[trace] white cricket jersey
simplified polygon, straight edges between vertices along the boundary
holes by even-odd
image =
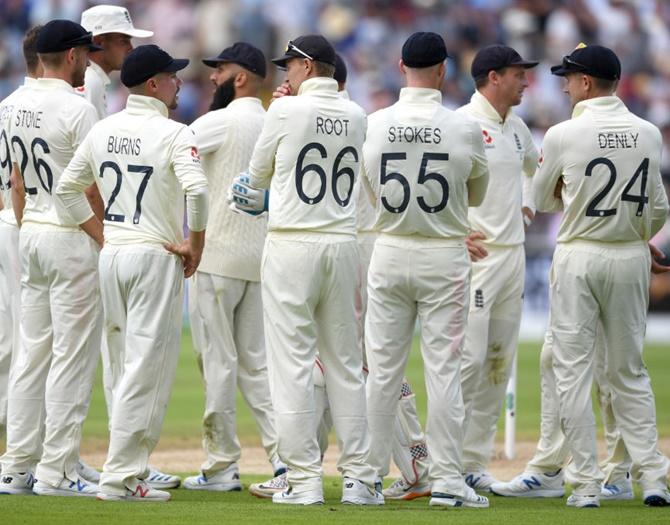
[[[25,88],[35,82],[35,79],[25,76],[24,83],[4,99],[0,104],[0,195],[2,199],[3,208],[0,212],[0,221],[15,226],[17,225],[11,198],[11,181],[12,163],[9,130],[13,108]]]
[[[469,104],[463,106],[456,111],[474,119],[480,125],[489,169],[489,181],[486,195],[480,207],[469,207],[468,217],[472,229],[483,232],[486,237],[485,244],[504,246],[518,245],[524,242],[525,235],[522,212],[522,205],[528,205],[532,208],[529,183],[536,170],[539,156],[528,127],[510,108],[503,119],[481,92],[475,91]]]
[[[243,97],[234,100],[225,108],[207,113],[191,124],[201,156],[203,170],[206,175],[211,196],[205,246],[198,270],[216,275],[250,281],[260,281],[260,265],[267,225],[265,215],[253,220],[245,214],[233,212],[228,206],[227,193],[234,177],[247,170],[254,146],[262,130],[265,111],[259,98]]]
[[[100,121],[108,116],[106,93],[108,86],[112,83],[109,77],[97,63],[90,61],[85,73],[85,85],[74,89],[77,93],[85,97],[95,108],[98,115]]]
[[[302,82],[297,96],[286,96],[274,101],[267,112],[263,129],[255,148],[249,166],[252,187],[270,188],[268,230],[301,231],[355,235],[356,225],[354,190],[358,174],[366,128],[366,114],[357,104],[341,97],[337,90],[337,83],[333,78],[318,77]]]
[[[544,138],[542,156],[534,184],[536,203],[539,211],[552,210],[555,206],[554,189],[561,176],[564,183],[561,195],[564,211],[557,239],[559,243],[580,240],[607,242],[627,242],[649,240],[662,226],[668,214],[668,202],[659,170],[662,145],[661,133],[655,126],[631,113],[617,96],[606,96],[583,101],[575,105],[571,119],[550,127]]]
[[[445,238],[463,238],[469,233],[467,180],[488,176],[486,158],[481,137],[482,133],[477,123],[463,115],[444,108],[441,103],[441,94],[438,90],[423,88],[402,88],[398,103],[369,115],[367,138],[363,150],[365,176],[376,200],[376,228],[380,233]]]
[[[190,230],[199,231],[205,228],[207,212],[207,182],[202,170],[193,132],[188,127],[168,118],[168,110],[164,103],[154,98],[138,95],[130,95],[125,109],[97,123],[82,144],[64,173],[57,191],[58,195],[78,223],[86,222],[93,214],[82,192],[95,181],[105,202],[104,222],[105,242],[112,245],[177,243],[183,241],[184,193],[187,201]]]
[[[53,196],[61,175],[79,146],[97,119],[95,110],[91,104],[75,93],[71,85],[62,80],[53,78],[42,78],[24,87],[19,99],[14,105],[9,130],[13,162],[18,165],[22,174],[26,195],[22,224],[29,227],[34,224],[72,231],[79,231],[78,225]]]

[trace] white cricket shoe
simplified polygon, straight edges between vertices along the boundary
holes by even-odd
[[[539,498],[556,497],[563,497],[565,493],[564,483],[562,471],[552,475],[526,472],[519,475],[508,482],[499,482],[491,484],[490,491],[495,495],[511,497]]]
[[[98,492],[97,499],[103,501],[129,501],[152,502],[166,502],[170,500],[171,498],[170,492],[154,489],[144,480],[135,479],[133,483],[126,485],[125,494],[107,494],[103,492]]]
[[[412,500],[418,498],[431,496],[431,486],[428,482],[411,485],[402,477],[400,477],[393,482],[390,486],[382,491],[382,493],[385,499],[394,500]]]
[[[90,466],[80,459],[76,467],[76,471],[79,476],[85,480],[92,484],[98,484],[100,481],[100,473],[95,469]]]
[[[482,471],[478,472],[468,472],[464,474],[464,482],[475,491],[491,492],[491,486],[495,483],[499,483],[499,480],[495,479],[488,471]]]
[[[149,466],[149,476],[144,480],[154,489],[161,489],[178,488],[181,483],[181,479],[177,476],[164,473],[153,467]]]
[[[275,493],[272,497],[273,503],[283,504],[304,505],[322,505],[324,501],[323,493],[322,489],[316,489],[299,492],[293,492],[293,488],[289,486],[289,488],[282,492]]]
[[[288,474],[285,472],[264,482],[251,484],[248,491],[253,495],[260,498],[272,498],[274,494],[283,492],[289,489],[287,475]]]
[[[371,488],[358,479],[343,477],[343,483],[341,503],[343,504],[360,505],[384,505],[384,498],[381,492],[377,491],[375,488]]]
[[[567,506],[579,508],[599,508],[600,506],[599,495],[583,495],[571,494],[568,498],[566,504]]]
[[[632,500],[634,497],[633,486],[630,478],[630,474],[627,474],[627,477],[613,483],[604,483],[601,489],[600,499],[607,500]]]
[[[183,486],[185,489],[196,490],[203,490],[227,492],[230,491],[240,491],[242,488],[237,464],[233,463],[225,469],[207,477],[203,472],[198,476],[187,477],[184,481]]]
[[[652,489],[648,490],[645,490],[642,497],[643,501],[646,506],[655,507],[661,507],[670,506],[670,492],[666,489]]]
[[[1,474],[0,479],[0,494],[11,495],[33,495],[33,486],[35,482],[33,474],[29,472],[25,473],[10,473]]]
[[[489,500],[484,496],[479,495],[470,487],[465,484],[463,497],[440,492],[432,492],[429,504],[431,506],[467,507],[468,508],[489,508]]]
[[[33,487],[33,491],[36,495],[43,496],[87,497],[96,497],[98,492],[98,485],[90,482],[80,477],[73,481],[67,478],[63,478],[56,486],[41,480],[37,480]]]

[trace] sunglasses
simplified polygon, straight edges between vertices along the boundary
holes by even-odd
[[[588,70],[587,66],[573,60],[568,56],[564,56],[562,62],[562,67],[569,70],[570,69],[580,71]]]
[[[292,50],[298,53],[306,58],[310,60],[314,60],[314,58],[297,47],[292,41],[288,41],[287,48],[287,52]]]

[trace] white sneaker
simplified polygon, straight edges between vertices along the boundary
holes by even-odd
[[[491,485],[490,490],[493,494],[501,496],[533,498],[556,497],[563,497],[565,493],[563,476],[562,471],[553,475],[534,473],[523,473],[517,476],[508,482],[498,482]]]
[[[126,491],[124,495],[114,494],[107,494],[102,492],[98,492],[97,499],[103,501],[130,501],[153,502],[166,502],[170,500],[171,496],[169,492],[155,489],[150,486],[146,481],[142,480],[136,479],[130,486],[126,485]]]
[[[76,467],[76,471],[79,476],[85,480],[92,484],[98,484],[100,481],[100,473],[95,469],[90,466],[80,459]]]
[[[390,486],[382,491],[382,493],[385,499],[394,500],[412,500],[418,498],[430,496],[431,492],[431,486],[428,482],[411,485],[402,477],[400,477],[393,482]]]
[[[144,480],[154,489],[161,489],[178,488],[181,483],[181,479],[177,476],[164,473],[153,467],[149,466],[150,471],[149,476]]]
[[[26,473],[7,473],[0,476],[0,494],[13,495],[33,495],[32,489],[35,481],[32,473],[28,472]]]
[[[480,472],[469,472],[464,474],[465,483],[474,490],[486,492],[490,492],[491,486],[495,483],[499,483],[499,480],[495,479],[488,471],[482,471]]]
[[[283,504],[304,505],[320,505],[324,503],[324,499],[322,489],[309,490],[296,493],[293,490],[290,486],[286,491],[275,493],[272,497],[273,503]]]
[[[45,496],[87,497],[96,497],[98,490],[98,484],[93,484],[82,478],[73,481],[64,477],[58,485],[53,485],[44,481],[37,480],[33,487],[33,491],[36,495]]]
[[[384,505],[384,498],[381,492],[369,487],[361,481],[357,479],[347,477],[343,477],[343,483],[341,503],[345,504],[360,505]]]
[[[227,492],[230,491],[240,491],[242,488],[237,464],[233,463],[223,470],[218,472],[211,476],[207,476],[203,473],[198,476],[187,477],[184,481],[183,487],[192,490],[203,490]]]
[[[600,498],[604,500],[631,500],[634,498],[633,485],[628,473],[627,477],[614,483],[604,483],[601,489]]]
[[[566,504],[571,507],[582,508],[599,508],[600,506],[599,495],[583,495],[571,494],[568,498]]]
[[[484,496],[478,495],[473,489],[466,485],[465,485],[463,497],[440,492],[432,492],[429,504],[431,506],[445,506],[456,507],[479,508],[489,508],[489,500]]]
[[[666,489],[652,489],[643,491],[643,501],[646,506],[657,507],[662,507],[670,505],[670,492]]]
[[[260,498],[272,498],[274,494],[286,491],[289,487],[286,472],[281,474],[264,482],[251,484],[248,491],[253,495]]]

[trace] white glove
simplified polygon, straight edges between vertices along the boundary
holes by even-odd
[[[258,189],[253,187],[249,184],[250,180],[249,174],[245,172],[237,176],[233,181],[228,194],[229,207],[235,211],[246,213],[253,216],[258,216],[268,210],[269,192],[264,189]]]

